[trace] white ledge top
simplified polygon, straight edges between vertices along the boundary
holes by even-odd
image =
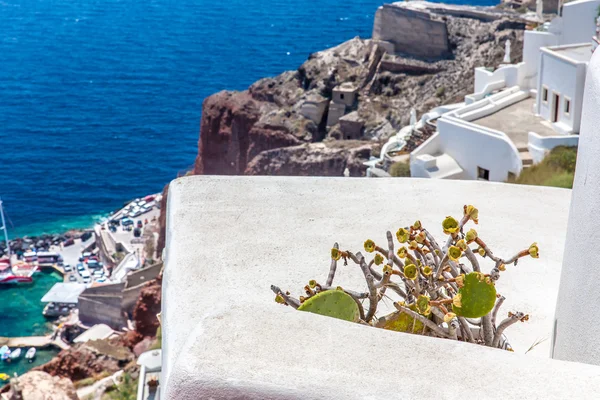
[[[594,398],[600,378],[600,367],[550,360],[548,354],[571,192],[563,189],[463,181],[399,179],[192,176],[173,181],[169,187],[166,264],[163,286],[163,395],[165,399],[456,399],[467,398],[506,399]],[[479,234],[497,255],[509,257],[537,240],[541,255],[540,259],[523,258],[516,267],[508,265],[497,284],[497,291],[507,297],[501,312],[520,311],[530,314],[530,321],[514,325],[506,331],[515,353],[452,341],[382,330],[294,310],[275,303],[270,284],[275,284],[297,296],[309,279],[326,280],[332,244],[337,241],[343,249],[360,251],[365,238],[384,243],[386,230],[394,231],[419,219],[440,240],[444,239],[440,223],[446,215],[461,216],[463,204],[475,204],[480,210]],[[350,288],[362,288],[365,284],[358,268],[339,266],[335,284]],[[484,262],[481,269],[486,272],[492,267]],[[525,354],[535,341],[543,342]]]

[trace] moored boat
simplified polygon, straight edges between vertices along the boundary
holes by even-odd
[[[36,353],[36,348],[32,347],[30,348],[29,348],[25,355],[25,358],[31,362],[35,359]]]
[[[0,348],[0,360],[5,361],[10,359],[10,350],[8,346],[5,345]]]
[[[16,360],[19,358],[20,358],[22,350],[20,349],[22,348],[18,348],[14,350],[10,353],[10,359],[12,360]]]

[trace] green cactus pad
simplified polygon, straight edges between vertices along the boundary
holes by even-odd
[[[461,307],[453,306],[453,311],[456,315],[471,318],[478,318],[487,315],[494,307],[496,300],[496,290],[494,284],[486,282],[484,275],[478,272],[471,272],[464,277],[464,285],[459,290]]]
[[[360,314],[358,306],[353,298],[342,290],[336,290],[329,290],[319,293],[303,302],[297,310],[306,311],[322,315],[340,319],[353,322],[357,322],[360,318]]]
[[[384,325],[383,329],[391,330],[400,332],[422,334],[424,331],[424,324],[421,322],[412,318],[412,317],[405,313],[401,313],[398,318]],[[415,303],[407,307],[413,311],[418,312]]]

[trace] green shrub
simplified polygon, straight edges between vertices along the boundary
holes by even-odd
[[[442,87],[437,88],[435,95],[439,98],[439,97],[443,97],[445,93],[446,88],[444,86],[440,86]]]
[[[410,177],[410,168],[409,164],[402,162],[396,162],[390,166],[389,172],[392,177]]]
[[[92,385],[93,384],[97,381],[97,379],[93,377],[89,377],[75,382],[74,385],[76,389]]]
[[[574,174],[570,172],[561,172],[544,181],[543,185],[546,186],[563,188],[567,188],[571,189],[573,186]]]
[[[577,154],[577,147],[570,147],[560,146],[553,149],[544,160],[547,164],[556,168],[564,170],[571,173],[574,173],[576,164]]]
[[[552,150],[540,163],[523,170],[518,178],[514,179],[509,179],[508,182],[512,183],[532,185],[548,186],[564,188],[572,188],[576,161],[577,151],[577,147],[569,147],[559,146]]]

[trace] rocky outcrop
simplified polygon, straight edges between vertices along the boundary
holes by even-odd
[[[160,277],[147,283],[145,287],[141,291],[133,311],[133,319],[135,326],[135,331],[143,337],[155,337],[159,326],[159,322],[156,316],[161,310],[161,289],[162,277]]]
[[[72,381],[66,378],[62,378],[40,371],[32,371],[21,375],[16,383],[7,393],[8,398],[18,398],[24,400],[77,400],[79,399]],[[15,395],[15,391],[19,391],[19,395]]]
[[[265,151],[254,158],[245,171],[248,175],[290,175],[313,176],[325,175],[334,176],[342,176],[345,168],[349,169],[351,176],[360,176],[363,172],[362,162],[369,157],[373,145],[362,142],[358,147],[354,147],[357,143],[350,141],[334,141],[319,143],[314,143]]]
[[[97,340],[79,344],[77,344],[68,349],[62,351],[49,362],[33,369],[37,371],[42,371],[54,376],[66,377],[73,381],[77,381],[83,379],[99,375],[106,372],[113,373],[121,369],[133,359],[133,354],[126,348],[121,345],[119,340],[110,341],[106,340]]]

